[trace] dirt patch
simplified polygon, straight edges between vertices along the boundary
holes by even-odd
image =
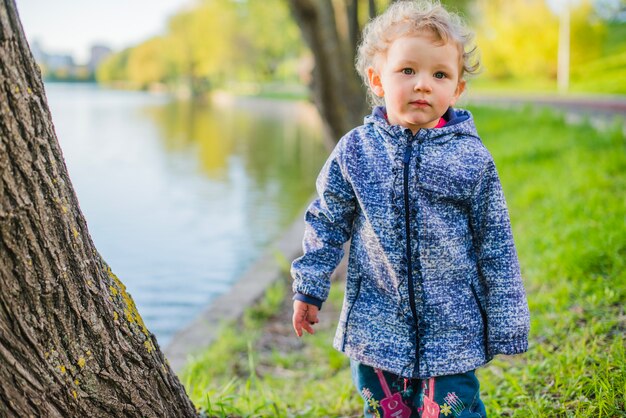
[[[273,354],[286,355],[293,352],[305,349],[305,341],[313,336],[306,334],[298,338],[292,326],[293,302],[291,298],[291,283],[284,283],[289,288],[287,294],[282,303],[279,311],[269,319],[264,326],[263,331],[255,347],[260,361],[256,370],[261,373],[266,373],[278,376],[287,376],[296,375],[297,372],[285,369],[266,359],[271,359]],[[317,332],[335,329],[340,315],[341,307],[327,301],[319,315],[320,322],[314,327]],[[331,278],[333,287],[344,287],[347,267],[346,256]]]

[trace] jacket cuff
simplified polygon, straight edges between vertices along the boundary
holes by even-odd
[[[520,354],[526,352],[528,349],[528,339],[525,335],[521,337],[516,338],[506,341],[492,341],[490,344],[490,353],[493,357],[498,354],[511,355]]]
[[[293,300],[297,300],[317,307],[320,311],[322,306],[323,301],[315,297],[307,295],[300,293],[295,293],[293,297]]]

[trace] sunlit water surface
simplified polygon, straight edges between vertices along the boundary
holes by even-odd
[[[226,292],[237,279],[300,213],[314,191],[315,178],[325,158],[319,121],[310,105],[301,102],[273,101],[255,99],[221,100],[216,104],[201,106],[172,101],[167,96],[147,93],[106,90],[93,85],[49,84],[45,85],[55,127],[75,190],[96,246],[116,275],[122,280],[133,297],[144,320],[164,347],[174,333],[190,321],[219,294]]]

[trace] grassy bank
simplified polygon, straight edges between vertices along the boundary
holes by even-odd
[[[498,358],[479,371],[484,399],[491,416],[524,417],[623,417],[626,402],[626,314],[623,309],[626,304],[626,207],[626,144],[620,128],[601,133],[588,126],[567,126],[561,117],[528,109],[519,112],[474,108],[478,129],[496,161],[508,201],[532,315],[530,350],[526,355],[512,358]],[[242,322],[225,327],[220,339],[208,350],[189,364],[182,378],[195,404],[210,416],[306,416],[315,417],[358,416],[361,409],[360,401],[352,388],[347,359],[330,347],[337,310],[341,302],[341,286],[335,286],[323,313],[326,320],[316,336],[297,339],[290,329],[288,282],[286,278],[270,290],[262,304],[250,310]]]

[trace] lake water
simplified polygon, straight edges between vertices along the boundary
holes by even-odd
[[[75,190],[96,246],[115,274],[125,283],[149,329],[157,336],[161,346],[165,346],[173,334],[191,320],[218,295],[227,291],[238,278],[302,211],[314,191],[315,178],[327,154],[323,144],[321,123],[309,103],[254,99],[218,100],[210,105],[200,106],[171,100],[165,95],[102,89],[95,85],[77,85],[48,83],[46,91],[55,127]]]

